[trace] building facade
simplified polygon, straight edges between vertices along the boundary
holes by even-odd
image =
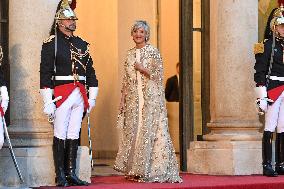
[[[169,113],[180,110],[179,125],[170,126],[174,133],[177,128],[180,136],[174,135],[174,140],[179,141],[182,169],[192,173],[231,175],[247,175],[261,173],[261,124],[255,108],[253,89],[254,57],[252,49],[254,43],[258,41],[258,0],[247,1],[243,0],[153,0],[149,1],[141,0],[108,0],[104,1],[94,0],[78,0],[76,12],[79,19],[76,34],[91,43],[91,52],[99,81],[100,90],[95,109],[91,116],[92,133],[94,152],[94,158],[114,158],[118,147],[118,137],[116,129],[116,120],[120,95],[122,67],[127,49],[134,47],[130,34],[130,29],[133,22],[140,19],[147,20],[151,27],[151,36],[150,43],[159,48],[164,59],[165,79],[175,74],[175,66],[177,62],[181,62],[180,84],[182,95],[180,106],[169,104]],[[9,90],[10,98],[10,124],[9,131],[18,161],[26,182],[26,186],[54,185],[54,172],[52,152],[52,143],[53,131],[42,112],[42,102],[39,92],[39,71],[41,46],[42,42],[48,35],[54,16],[58,0],[10,0],[1,2],[0,8],[4,16],[1,21],[1,41],[6,47],[6,76],[10,84]],[[0,152],[0,166],[2,171],[0,175],[0,186],[16,186],[20,184],[15,170],[11,168],[13,164],[8,149],[4,148]],[[82,130],[82,145],[87,147],[87,131],[85,121]],[[90,175],[90,171],[82,168],[82,174]],[[4,10],[9,10],[5,18]]]

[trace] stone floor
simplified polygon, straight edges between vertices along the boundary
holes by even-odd
[[[94,166],[92,172],[92,176],[105,176],[120,175],[124,175],[118,172],[113,169],[114,161],[116,160],[112,159],[95,159],[94,162]]]

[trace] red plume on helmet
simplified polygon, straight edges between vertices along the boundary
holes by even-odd
[[[278,0],[278,2],[279,6],[283,5],[284,7],[284,0]]]
[[[72,4],[71,2],[70,7],[73,11],[74,10],[76,9],[76,0],[72,0]],[[284,3],[284,0],[282,0],[283,1]],[[281,0],[279,0],[279,1],[280,1]]]
[[[284,6],[284,0],[278,0],[279,7],[282,6]],[[282,12],[283,17],[284,16],[284,12]]]

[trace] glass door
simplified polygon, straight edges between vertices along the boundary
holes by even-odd
[[[202,140],[202,135],[207,133],[208,131],[206,124],[210,119],[209,102],[210,92],[210,77],[209,58],[210,52],[209,45],[210,39],[209,41],[210,34],[209,30],[210,18],[210,14],[209,10],[210,4],[210,0],[196,0],[190,1],[184,0],[180,0],[180,59],[181,65],[180,78],[181,82],[180,93],[180,145],[180,153],[181,169],[186,172],[187,168],[187,150],[189,149],[191,141]]]

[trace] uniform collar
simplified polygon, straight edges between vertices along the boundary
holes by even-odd
[[[65,34],[59,30],[58,33],[58,35],[66,39],[67,40],[72,40],[70,39],[74,38],[74,34],[73,36],[69,36]]]

